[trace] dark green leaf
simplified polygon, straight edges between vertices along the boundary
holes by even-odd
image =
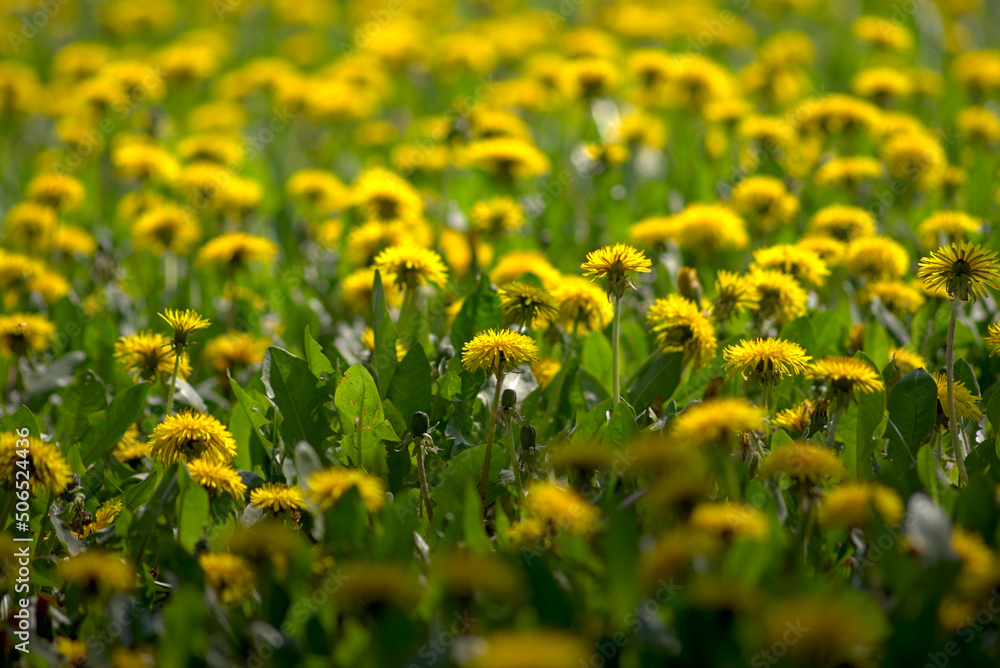
[[[431,379],[431,367],[422,346],[416,344],[408,352],[397,368],[392,378],[387,397],[393,404],[407,422],[411,419],[414,412],[419,411],[430,413],[432,384]]]
[[[922,369],[916,369],[899,380],[890,393],[887,403],[888,416],[897,431],[889,430],[890,446],[896,436],[902,439],[901,443],[911,454],[916,452],[934,426],[937,414],[937,386],[930,374]]]
[[[483,274],[475,292],[466,298],[452,325],[451,332],[452,343],[457,353],[461,354],[465,344],[478,333],[501,325],[501,314],[498,297],[491,287],[488,276]]]
[[[306,362],[311,370],[318,379],[324,374],[332,377],[335,373],[333,365],[324,353],[320,344],[315,341],[311,335],[309,327],[307,326],[304,333]]]
[[[149,383],[143,382],[131,386],[116,395],[106,412],[93,416],[89,419],[90,427],[80,444],[81,455],[84,464],[88,465],[103,457],[108,450],[119,442],[129,427],[135,424],[142,414],[146,404],[146,398],[150,387]]]
[[[372,362],[380,391],[380,397],[385,398],[388,392],[391,379],[398,364],[396,350],[396,344],[398,336],[396,328],[388,311],[385,298],[384,288],[379,270],[376,270],[374,275],[373,296],[374,322],[373,326],[374,338],[374,350]]]
[[[642,411],[649,407],[656,399],[661,399],[664,403],[670,399],[679,384],[683,365],[683,354],[678,352],[662,354],[653,359],[647,366],[638,373],[636,381],[628,391],[628,399],[637,411]]]
[[[305,440],[317,447],[334,434],[324,411],[324,405],[329,399],[327,392],[322,387],[306,362],[279,348],[270,347],[265,355],[262,367],[262,378],[268,397],[282,414],[280,433],[286,447],[293,447],[298,441]]]

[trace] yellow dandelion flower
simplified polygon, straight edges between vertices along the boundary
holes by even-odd
[[[188,336],[192,333],[210,326],[210,321],[194,311],[189,309],[183,311],[171,309],[166,309],[165,312],[158,315],[170,325],[174,333],[174,344],[178,347],[182,348],[186,345]]]
[[[883,389],[884,385],[882,380],[877,371],[865,362],[856,358],[832,356],[815,361],[805,374],[809,377],[815,379],[824,379],[827,383],[829,391],[836,396],[843,397],[856,393],[869,394]]]
[[[960,416],[978,422],[982,417],[982,412],[978,405],[980,398],[973,394],[963,381],[955,379],[953,387],[956,413]],[[936,372],[932,374],[937,387],[937,395],[940,414],[947,416],[948,407],[947,388],[947,378],[945,373]]]
[[[794,435],[802,434],[809,426],[811,422],[813,414],[816,408],[812,402],[806,400],[801,403],[791,408],[780,411],[771,420],[774,425]]]
[[[757,293],[757,312],[756,317],[763,321],[774,320],[780,327],[805,314],[808,295],[804,288],[794,279],[781,272],[768,270],[759,270],[751,273],[748,278]]]
[[[522,139],[506,137],[494,138],[477,140],[468,145],[461,157],[462,164],[495,173],[501,178],[507,179],[518,178],[531,178],[546,173],[551,169],[548,157],[532,144]]]
[[[693,510],[689,521],[692,528],[698,531],[725,538],[731,536],[745,537],[754,540],[762,540],[767,538],[770,532],[767,516],[760,510],[747,504],[729,502],[699,503]]]
[[[551,287],[551,292],[558,305],[559,313],[559,323],[567,330],[583,334],[604,329],[612,319],[613,311],[605,292],[584,278],[571,276],[562,279]]]
[[[404,566],[391,563],[357,562],[344,564],[341,573],[343,577],[342,582],[334,594],[334,599],[340,608],[350,610],[362,609],[375,610],[386,607],[406,612],[412,611],[420,599],[421,590],[416,577]]]
[[[0,316],[0,356],[10,358],[16,358],[24,356],[32,356],[45,350],[56,340],[56,326],[47,318],[41,315],[22,313]]]
[[[535,481],[527,486],[527,497],[525,501],[525,511],[528,517],[532,517],[542,521],[557,530],[580,535],[587,535],[595,529],[601,512],[574,491],[547,481]]]
[[[607,292],[609,296],[614,295],[620,299],[627,288],[636,289],[628,272],[650,273],[651,262],[643,253],[630,246],[623,244],[616,244],[590,252],[581,267],[585,275],[597,278],[607,277]]]
[[[985,542],[981,534],[968,531],[961,527],[957,526],[952,529],[951,546],[961,562],[961,569],[958,579],[958,584],[961,592],[975,596],[984,594],[996,586],[998,569],[1000,569],[1000,560]]]
[[[875,220],[871,213],[859,207],[840,205],[831,205],[819,210],[810,220],[807,229],[807,234],[817,236],[828,236],[843,242],[851,242],[862,238],[875,236],[876,232],[876,225]]]
[[[741,340],[739,344],[729,346],[723,350],[723,359],[731,377],[738,373],[746,380],[767,386],[776,384],[783,377],[804,372],[808,368],[811,357],[805,354],[805,350],[799,344],[776,338],[759,338],[754,340]]]
[[[904,26],[886,17],[873,15],[863,15],[856,20],[852,27],[853,34],[862,41],[882,50],[898,52],[906,52],[913,46],[913,38],[911,32]]]
[[[992,323],[988,326],[988,333],[984,340],[985,344],[993,348],[990,353],[991,357],[999,353],[1000,353],[1000,322]]]
[[[241,268],[253,262],[270,263],[274,260],[278,253],[278,245],[269,239],[240,232],[220,234],[206,243],[198,253],[197,262],[199,266],[213,265],[235,269]]]
[[[191,462],[198,459],[219,464],[230,464],[236,453],[236,444],[228,430],[214,416],[188,411],[168,416],[154,430],[149,439],[152,456],[168,466],[178,461]]]
[[[3,237],[6,247],[18,246],[35,253],[49,250],[54,242],[58,225],[58,216],[52,208],[44,205],[32,202],[23,202],[13,206],[8,210],[3,230]]]
[[[298,171],[290,177],[286,184],[286,191],[293,200],[306,206],[312,210],[327,213],[342,209],[349,201],[348,189],[334,174],[325,170],[307,169]]]
[[[741,313],[749,309],[756,309],[759,296],[756,288],[749,279],[736,273],[720,270],[716,276],[715,286],[717,295],[712,304],[712,319],[719,323],[725,323],[733,316]]]
[[[26,462],[31,487],[33,492],[43,489],[54,494],[61,494],[72,481],[72,473],[67,462],[58,448],[54,444],[44,442],[32,436],[27,437],[28,446],[17,444],[20,439],[13,431],[0,434],[0,476],[12,486],[15,479],[15,471],[24,470],[22,462]],[[22,457],[21,453],[26,453],[26,457]]]
[[[889,524],[897,524],[903,517],[903,502],[895,491],[883,485],[868,482],[843,483],[828,492],[820,503],[818,518],[823,527],[869,528],[879,519]]]
[[[165,382],[173,372],[176,356],[172,340],[163,334],[146,331],[131,336],[121,337],[115,345],[115,357],[125,372],[136,374],[136,380],[146,380],[154,382],[159,379]],[[186,354],[182,352],[178,370],[179,377],[186,378],[192,371]]]
[[[146,456],[151,456],[151,450],[149,444],[141,439],[141,435],[137,425],[132,425],[126,431],[122,438],[115,447],[113,454],[122,463],[134,462]]]
[[[492,555],[460,552],[453,549],[436,557],[431,565],[432,578],[441,584],[443,588],[460,599],[472,598],[479,591],[498,598],[514,598],[522,592],[520,573],[498,557]]]
[[[808,442],[799,441],[774,448],[762,461],[759,472],[762,477],[773,477],[782,473],[795,480],[815,482],[821,479],[840,479],[847,476],[847,470],[834,450]]]
[[[81,540],[94,533],[102,530],[112,525],[117,516],[121,513],[124,507],[121,501],[114,501],[106,504],[97,510],[92,519],[92,520],[83,524],[81,533],[73,532],[76,537]]]
[[[674,530],[659,538],[651,550],[641,556],[638,566],[639,581],[645,591],[654,591],[663,582],[682,577],[691,567],[695,560],[717,557],[725,548],[725,542],[717,536],[709,533],[688,528]]]
[[[234,498],[241,499],[246,491],[246,486],[239,474],[232,466],[208,459],[196,459],[188,463],[188,471],[192,479],[215,496],[226,494]]]
[[[93,236],[85,230],[74,226],[61,225],[55,229],[53,245],[64,254],[71,257],[78,255],[92,258],[97,252],[97,244]]]
[[[85,198],[85,191],[83,183],[77,179],[68,175],[56,173],[46,173],[35,177],[28,183],[26,193],[29,199],[57,210],[65,212],[74,211],[80,208]]]
[[[891,360],[895,363],[898,370],[904,375],[916,369],[921,368],[926,369],[928,365],[926,361],[917,353],[906,348],[891,347],[889,352]]]
[[[254,587],[254,574],[250,563],[245,559],[237,555],[226,553],[206,553],[198,556],[198,562],[205,575],[205,581],[215,592],[220,602],[226,605],[234,605],[240,603],[252,594]]]
[[[90,549],[59,563],[58,572],[61,578],[67,582],[75,584],[91,592],[95,592],[103,588],[113,591],[129,591],[134,584],[135,572],[132,565],[124,563],[116,554],[107,551]]]
[[[305,509],[305,500],[302,490],[296,486],[291,486],[281,483],[266,483],[251,492],[250,498],[252,507],[264,509],[269,509],[275,514],[284,511],[293,511]]]
[[[890,238],[882,236],[870,236],[856,239],[848,245],[844,261],[845,266],[857,277],[871,281],[900,279],[910,268],[910,259],[906,250],[899,244]]]
[[[544,286],[555,286],[562,280],[562,276],[551,264],[545,254],[535,251],[513,251],[501,256],[490,273],[490,278],[493,283],[501,286],[512,281],[523,279],[527,274],[537,277]]]
[[[858,302],[867,305],[877,298],[883,303],[890,312],[897,314],[913,314],[924,304],[926,300],[922,292],[914,286],[898,281],[879,281],[868,284],[858,292]]]
[[[804,283],[816,288],[821,287],[829,273],[827,266],[818,255],[800,246],[787,244],[781,244],[756,250],[753,255],[754,259],[750,266],[750,272],[773,270],[782,272]]]
[[[968,143],[972,145],[989,146],[1000,141],[1000,118],[988,108],[980,106],[972,106],[961,110],[958,115],[957,120],[958,127]]]
[[[765,411],[744,400],[735,398],[715,398],[693,405],[685,410],[670,423],[668,436],[673,439],[688,446],[695,447],[710,445],[730,447],[738,434],[742,432],[759,431],[764,425]]]
[[[384,250],[374,259],[375,266],[387,280],[391,281],[401,290],[412,289],[420,285],[432,284],[443,288],[447,280],[447,269],[441,257],[435,251],[413,246],[395,246]]]
[[[873,67],[862,70],[854,76],[851,82],[851,88],[854,93],[862,97],[872,99],[881,106],[886,107],[895,99],[905,98],[910,96],[913,92],[913,84],[907,73],[900,71],[896,68],[886,67]]]
[[[500,196],[475,203],[469,214],[469,221],[473,230],[492,236],[498,236],[505,232],[516,231],[524,225],[526,218],[524,211],[514,198],[507,196]]]
[[[917,233],[923,246],[928,249],[936,248],[940,245],[946,245],[964,242],[968,236],[979,232],[981,225],[981,221],[967,214],[957,211],[940,211],[931,215],[920,224]]]
[[[554,298],[546,290],[518,281],[512,281],[500,287],[498,291],[501,309],[507,322],[515,323],[525,327],[533,327],[536,321],[543,326],[557,319],[559,311]]]
[[[400,176],[380,168],[365,171],[354,184],[352,190],[353,205],[360,210],[365,220],[387,223],[398,221],[413,223],[422,220],[424,209],[423,200],[410,183]]]
[[[587,664],[592,654],[592,649],[585,639],[574,636],[564,631],[548,630],[511,630],[495,632],[486,637],[481,653],[472,660],[471,668],[512,668],[516,666],[527,668],[568,668]]]
[[[373,295],[375,267],[368,267],[351,273],[340,282],[340,293],[342,302],[355,314],[370,314],[373,307]],[[395,283],[385,280],[382,285],[387,306],[399,306],[402,301],[402,296]]]
[[[646,321],[656,338],[657,345],[665,352],[682,351],[686,357],[692,359],[697,367],[714,356],[718,345],[714,327],[711,321],[696,304],[676,294],[656,300],[647,313]]]
[[[937,137],[924,132],[904,132],[892,136],[886,140],[882,147],[882,157],[890,173],[893,177],[915,183],[918,187],[926,189],[937,187],[947,163],[947,157]]]
[[[123,177],[146,181],[154,179],[165,182],[170,183],[180,174],[180,166],[174,157],[165,149],[156,145],[139,143],[128,143],[115,148],[112,153],[111,160],[116,172]]]
[[[740,182],[732,191],[732,205],[735,210],[752,221],[761,232],[768,232],[780,226],[790,223],[798,212],[799,206],[797,198],[790,194],[782,180],[774,177],[764,176],[752,176]]]
[[[261,363],[267,348],[271,345],[271,340],[265,337],[259,337],[247,332],[231,332],[207,341],[201,357],[223,375],[228,371],[251,367]]]
[[[787,660],[791,665],[810,666],[862,665],[878,654],[890,632],[890,626],[877,602],[867,595],[854,591],[829,594],[804,594],[767,604],[755,619],[759,629],[759,641],[762,648],[780,646],[786,649]],[[822,633],[805,632],[805,629],[823,629]],[[796,642],[786,642],[794,638]]]
[[[816,172],[814,178],[815,184],[822,187],[839,186],[852,189],[867,181],[874,181],[881,178],[884,172],[884,167],[879,159],[863,156],[849,156],[834,158],[823,164]]]
[[[561,363],[555,359],[549,358],[540,358],[531,365],[532,372],[539,386],[543,388],[547,387],[559,372],[561,369]]]
[[[507,329],[495,330],[491,329],[479,333],[463,347],[462,364],[467,371],[485,370],[487,374],[495,375],[511,370],[524,363],[530,363],[538,359],[538,348],[532,338]]]
[[[309,478],[307,485],[307,494],[310,501],[324,511],[334,506],[340,498],[352,488],[357,488],[363,504],[369,511],[375,512],[385,503],[385,494],[381,478],[373,477],[358,469],[351,469],[340,467],[314,472]]]
[[[568,443],[549,447],[547,451],[547,460],[550,467],[557,472],[580,471],[586,474],[591,474],[596,471],[610,469],[614,463],[616,452],[601,442],[586,441],[575,443]]]
[[[950,298],[967,302],[976,300],[987,295],[986,287],[1000,289],[1000,265],[995,252],[986,250],[979,246],[966,242],[941,247],[919,262],[917,275],[929,289],[944,287]]]
[[[183,207],[170,203],[164,203],[146,210],[137,220],[132,230],[134,244],[138,248],[148,248],[158,255],[168,250],[180,255],[187,254],[201,238],[201,230],[199,220]]]
[[[85,666],[87,662],[87,643],[84,641],[71,639],[67,637],[57,637],[54,642],[55,649],[66,659],[66,663],[60,665],[65,666]]]
[[[842,242],[830,237],[810,236],[799,240],[795,245],[800,248],[815,254],[825,263],[828,268],[836,266],[842,265],[846,254],[847,245]]]

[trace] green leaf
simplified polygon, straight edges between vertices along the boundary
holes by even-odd
[[[986,409],[985,414],[992,427],[993,431],[995,437],[1000,437],[1000,391],[995,391],[991,396]]]
[[[463,303],[461,308],[456,316],[451,329],[451,340],[457,354],[461,354],[465,344],[478,333],[491,328],[495,328],[501,325],[501,314],[498,297],[491,287],[488,276],[483,274],[475,292],[468,296]]]
[[[373,325],[374,339],[374,353],[372,359],[373,367],[377,378],[380,391],[380,397],[385,398],[388,392],[391,380],[398,364],[396,350],[396,344],[398,337],[397,331],[389,313],[386,303],[384,288],[379,270],[374,273],[373,294],[374,321]]]
[[[780,333],[780,338],[799,343],[815,359],[836,353],[839,347],[842,329],[840,319],[834,311],[820,311],[796,319],[787,324]]]
[[[611,387],[612,381],[613,354],[611,345],[602,332],[594,330],[585,339],[581,355],[581,366],[599,381],[607,388]]]
[[[279,348],[271,347],[266,352],[262,366],[262,378],[268,397],[280,412],[283,419],[279,428],[281,437],[287,447],[291,448],[299,441],[304,440],[317,447],[334,434],[324,411],[324,405],[330,398],[306,362]]]
[[[14,432],[23,428],[27,427],[29,431],[29,435],[35,438],[40,438],[40,431],[35,417],[29,409],[25,406],[21,406],[17,411],[0,421],[0,433]]]
[[[890,392],[887,403],[888,418],[895,427],[895,431],[889,430],[890,449],[897,436],[901,439],[901,443],[912,456],[927,437],[934,426],[937,414],[937,386],[930,374],[922,369],[916,369],[900,379]]]
[[[679,352],[672,352],[658,355],[647,365],[638,372],[635,382],[628,391],[628,399],[637,411],[643,411],[658,398],[665,403],[671,398],[680,382],[683,365],[683,354]]]
[[[972,394],[978,397],[981,393],[977,377],[971,365],[964,359],[955,360],[954,369],[954,377],[956,382],[961,381]]]
[[[88,417],[107,408],[107,391],[103,382],[93,370],[87,370],[76,379],[62,395],[62,403],[57,428],[61,442],[69,443],[78,440],[86,431],[89,427]]]
[[[261,466],[268,458],[267,450],[274,446],[264,435],[261,429],[272,424],[267,417],[267,411],[273,409],[266,396],[257,391],[246,392],[230,375],[229,380],[232,389],[238,400],[238,406],[233,407],[233,414],[230,420],[231,430],[237,445],[237,454],[233,465],[242,470],[251,470],[255,466]],[[242,419],[237,419],[237,414],[242,414]]]
[[[116,395],[106,412],[95,415],[89,419],[90,427],[80,444],[81,455],[84,464],[89,465],[98,459],[102,458],[109,449],[119,442],[129,427],[136,423],[145,408],[150,383],[142,382],[131,386]]]
[[[942,497],[947,483],[942,481],[944,474],[940,469],[934,452],[931,446],[928,444],[921,446],[917,454],[917,469],[918,477],[923,485],[930,493],[935,502],[942,503]]]
[[[198,540],[202,538],[209,515],[209,497],[208,492],[193,480],[185,467],[180,467],[178,481],[181,489],[178,504],[178,536],[180,544],[185,550],[192,552]]]
[[[875,449],[875,438],[881,436],[880,428],[885,414],[885,393],[883,388],[867,394],[856,393],[850,404],[841,416],[837,430],[837,437],[845,444],[841,456],[853,480],[867,480],[872,474],[871,457]],[[858,352],[854,358],[863,360],[874,368],[874,364],[864,352]]]
[[[152,473],[145,478],[125,491],[121,498],[125,508],[131,511],[148,501],[156,486],[158,477],[156,474]]]
[[[304,331],[305,353],[307,363],[310,369],[317,378],[321,378],[322,375],[333,376],[335,372],[333,365],[324,353],[319,343],[315,341],[311,335],[308,325]]]
[[[342,452],[356,461],[360,450],[361,461],[357,462],[378,476],[387,471],[386,453],[381,440],[399,441],[397,435],[385,418],[377,386],[367,369],[360,365],[354,365],[347,370],[337,387],[335,395],[335,401],[343,435]]]
[[[604,439],[606,443],[616,446],[620,446],[627,442],[638,430],[635,412],[627,402],[623,401],[613,410],[609,423],[604,433]]]
[[[414,412],[421,411],[430,414],[432,385],[431,376],[432,370],[422,346],[416,344],[408,352],[397,368],[390,383],[387,397],[397,409],[408,425]]]
[[[467,484],[472,484],[477,490],[480,483],[486,449],[486,445],[480,445],[465,450],[448,462],[441,474],[440,481],[430,492],[435,512],[435,518],[448,512],[459,512],[462,507],[464,491]],[[487,495],[487,505],[491,502],[501,490],[496,482],[500,471],[509,465],[509,459],[505,448],[498,444],[494,444],[490,466],[490,485]]]

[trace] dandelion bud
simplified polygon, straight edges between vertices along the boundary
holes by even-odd
[[[508,410],[513,408],[517,402],[517,395],[515,390],[511,389],[507,389],[503,391],[501,398],[501,408],[504,410]]]
[[[533,449],[536,444],[536,430],[530,425],[526,425],[521,428],[520,437],[520,443],[522,450],[526,450]]]
[[[415,437],[423,437],[430,428],[429,416],[425,413],[421,411],[418,411],[413,414],[411,421],[411,431]]]

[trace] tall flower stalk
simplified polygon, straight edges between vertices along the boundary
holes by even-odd
[[[190,310],[183,311],[168,309],[160,315],[173,329],[174,337],[170,344],[173,348],[174,358],[174,364],[169,383],[165,416],[171,416],[173,404],[181,358],[184,354],[185,350],[190,344],[188,338],[191,333],[209,327],[210,322],[194,311]]]
[[[1000,265],[994,252],[985,250],[969,242],[961,242],[941,247],[920,261],[917,274],[929,290],[944,290],[952,301],[947,342],[946,357],[947,406],[949,422],[948,428],[961,482],[968,483],[968,475],[965,465],[966,452],[961,438],[961,431],[955,405],[954,352],[955,330],[963,302],[975,302],[978,298],[987,296],[987,286],[1000,290]]]
[[[612,334],[612,394],[613,408],[621,402],[620,377],[620,343],[621,321],[621,302],[627,289],[636,289],[631,277],[631,272],[650,273],[651,262],[643,253],[630,246],[623,244],[614,244],[589,253],[586,260],[581,266],[585,276],[596,278],[606,278],[608,299],[613,303]]]
[[[481,369],[495,377],[496,385],[492,402],[485,454],[480,486],[480,492],[485,504],[486,494],[488,489],[491,458],[499,412],[503,380],[506,372],[513,370],[523,363],[530,363],[537,360],[538,350],[536,343],[532,338],[508,329],[495,330],[491,329],[478,334],[463,347],[462,366],[471,373]]]

